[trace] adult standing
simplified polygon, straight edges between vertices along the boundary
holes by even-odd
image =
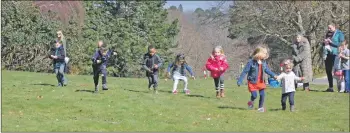
[[[336,28],[334,24],[330,24],[329,26],[328,24],[328,32],[326,33],[326,37],[324,41],[324,43],[328,43],[329,44],[331,49],[328,51],[326,56],[325,63],[325,67],[329,85],[329,88],[325,91],[328,92],[334,92],[333,87],[333,79],[332,72],[334,64],[335,57],[337,56],[339,52],[338,49],[339,45],[344,41],[344,35],[340,30],[336,29]]]
[[[311,54],[311,50],[310,45],[307,39],[303,35],[299,34],[298,34],[295,39],[295,40],[292,45],[293,51],[292,55],[293,59],[293,63],[295,64],[294,70],[296,74],[296,75],[304,77],[303,84],[303,89],[307,91],[311,90],[310,89],[309,86],[309,82],[311,82],[313,77],[312,65]]]
[[[57,31],[57,40],[55,41],[61,41],[63,45],[64,50],[64,54],[66,58],[65,57],[64,72],[67,73],[67,64],[69,60],[68,56],[67,58],[67,53],[66,49],[67,47],[66,43],[66,39],[63,34],[61,30]],[[63,83],[66,87],[68,81],[67,80],[66,76],[64,76],[63,79],[64,80]]]

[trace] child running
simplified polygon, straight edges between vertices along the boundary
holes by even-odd
[[[103,44],[102,40],[101,42],[100,40],[98,44],[99,48],[96,52],[95,52],[93,57],[92,58],[93,66],[92,64],[93,72],[93,77],[94,81],[95,89],[94,93],[98,93],[98,88],[99,76],[101,72],[102,74],[102,90],[108,90],[107,83],[107,67],[108,59],[112,56],[110,55],[115,55],[114,48],[108,50],[106,47],[102,46]]]
[[[282,110],[285,110],[286,108],[286,103],[287,97],[289,97],[290,111],[293,112],[294,112],[294,104],[295,86],[294,81],[297,80],[303,80],[303,77],[297,77],[292,70],[292,64],[289,59],[285,61],[287,62],[283,63],[283,68],[284,72],[282,72],[278,77],[277,75],[277,80],[282,80],[282,96],[281,100]]]
[[[222,47],[220,46],[216,46],[213,50],[211,55],[209,59],[207,60],[206,65],[207,70],[210,71],[212,77],[213,77],[215,85],[216,93],[216,98],[225,97],[224,92],[224,74],[225,72],[229,67],[226,57],[224,54],[224,51]]]
[[[54,49],[49,57],[52,59],[53,59],[54,70],[57,78],[58,83],[58,87],[62,87],[64,84],[64,76],[65,60],[65,56],[64,49],[62,43],[62,41],[56,41],[55,47]]]
[[[276,78],[276,76],[268,67],[266,60],[268,57],[267,49],[259,46],[254,51],[252,55],[252,59],[249,59],[249,60],[240,76],[238,81],[237,82],[238,86],[242,85],[242,81],[243,79],[246,75],[248,73],[247,79],[248,81],[248,87],[250,94],[251,92],[251,98],[249,102],[248,100],[248,107],[249,109],[253,109],[254,105],[254,101],[257,97],[257,92],[258,90],[260,95],[258,112],[265,112],[265,108],[263,107],[264,103],[265,93],[266,84],[264,82],[263,76],[265,72],[272,77]]]
[[[144,56],[144,60],[142,64],[142,68],[146,70],[146,75],[148,79],[149,82],[148,87],[150,91],[152,86],[153,84],[153,89],[155,94],[158,94],[157,88],[158,84],[158,73],[159,69],[162,65],[162,61],[160,57],[156,54],[156,48],[152,45],[151,44],[148,48],[148,54],[147,52]]]
[[[177,94],[177,86],[179,82],[179,80],[184,81],[184,91],[186,95],[190,94],[190,90],[187,88],[188,84],[188,79],[187,81],[186,73],[185,69],[189,72],[192,78],[195,79],[194,74],[191,67],[187,65],[187,61],[186,63],[184,54],[178,54],[176,57],[175,62],[168,65],[168,70],[167,68],[168,75],[172,75],[172,77],[174,81],[172,93],[175,94]],[[171,74],[170,72],[171,70]]]

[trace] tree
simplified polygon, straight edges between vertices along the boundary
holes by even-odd
[[[231,39],[240,36],[244,36],[247,38],[261,36],[279,41],[286,46],[291,44],[293,37],[298,33],[303,33],[308,39],[312,48],[313,67],[317,68],[320,66],[321,60],[319,53],[321,46],[320,44],[325,33],[325,29],[329,23],[336,23],[342,31],[343,30],[348,36],[349,22],[349,2],[343,1],[309,1],[305,2],[297,1],[263,1],[259,2],[243,1],[235,1],[234,5],[231,7],[230,11],[231,25],[229,30]]]
[[[198,17],[204,16],[205,14],[204,10],[201,8],[196,8],[194,12],[197,16]]]
[[[178,7],[178,10],[181,12],[183,12],[183,8],[181,3]]]
[[[173,10],[177,10],[177,7],[175,6],[170,6],[170,8],[168,9]]]

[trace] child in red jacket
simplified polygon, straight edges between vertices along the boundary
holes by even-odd
[[[226,57],[224,54],[223,48],[220,46],[216,46],[213,50],[210,58],[207,60],[206,65],[207,70],[210,71],[211,75],[214,79],[215,86],[216,92],[216,96],[217,98],[224,97],[224,72],[228,69],[229,65],[228,65]]]

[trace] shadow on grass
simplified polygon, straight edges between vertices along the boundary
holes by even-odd
[[[32,84],[30,85],[34,85],[47,86],[56,86],[52,84],[42,83],[40,84]]]
[[[209,98],[211,97],[207,97],[200,95],[187,95],[185,96],[192,97],[196,97],[205,98]]]
[[[217,108],[224,109],[231,109],[244,110],[248,110],[245,108],[238,107],[226,106],[220,106]]]
[[[92,90],[77,90],[74,92],[87,92],[94,93],[94,91]]]
[[[172,93],[172,91],[159,90],[159,92]]]
[[[145,93],[149,93],[151,91],[141,91],[135,90],[123,89],[125,90],[133,92],[138,92]]]
[[[284,111],[280,108],[276,108],[278,109],[269,109],[269,111]]]

